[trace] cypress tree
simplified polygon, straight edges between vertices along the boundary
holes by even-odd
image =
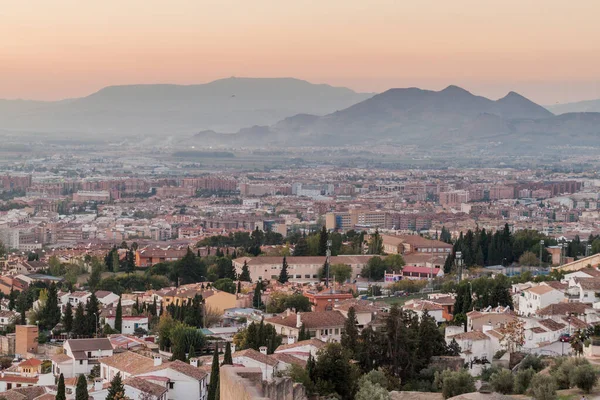
[[[195,357],[196,352],[195,349],[194,345],[192,344],[189,349],[188,354],[188,361]]]
[[[112,260],[111,263],[112,267],[112,271],[116,273],[119,272],[120,266],[120,261],[118,251],[117,249],[114,249],[112,256]]]
[[[122,331],[122,309],[121,298],[119,298],[119,299],[116,310],[115,318],[115,322],[114,326],[115,330],[119,332],[120,334]]]
[[[10,311],[13,311],[15,308],[16,298],[17,296],[15,292],[11,286],[11,288],[9,296],[9,302],[8,307]]]
[[[344,332],[341,338],[341,343],[343,347],[355,353],[357,352],[358,339],[359,335],[357,324],[357,320],[355,311],[354,307],[350,307],[348,311],[348,316],[345,322]]]
[[[307,256],[309,255],[309,251],[308,244],[305,238],[301,237],[295,245],[293,255],[296,256]]]
[[[288,266],[287,261],[285,256],[284,255],[283,260],[282,267],[278,280],[281,283],[285,283],[289,281],[289,276],[287,270],[288,270]]]
[[[207,400],[217,400],[217,394],[219,391],[219,366],[218,347],[218,343],[216,343],[213,358],[211,369],[210,384],[209,382],[208,395]]]
[[[328,232],[326,228],[326,226],[323,226],[319,236],[319,256],[326,256],[328,237]]]
[[[308,331],[307,331],[304,322],[301,326],[298,336],[298,341],[308,340],[310,339],[310,335]]]
[[[237,287],[237,292],[235,293],[240,294],[241,292],[241,281],[238,280]]]
[[[231,344],[228,342],[227,342],[224,355],[224,360],[222,365],[233,365],[232,354],[231,348]]]
[[[122,381],[120,371],[115,376],[111,382],[106,399],[107,400],[118,400],[123,398],[124,394],[124,387]]]
[[[254,293],[253,300],[253,307],[259,309],[261,309],[263,305],[262,304],[262,297],[261,299],[262,293],[261,295],[262,286],[261,282],[257,281]]]
[[[75,400],[88,400],[89,396],[87,388],[87,381],[84,374],[80,374],[77,381],[76,390],[76,395]]]
[[[240,273],[239,279],[240,281],[251,282],[251,277],[249,271],[248,264],[247,266],[247,261],[244,261],[244,266],[243,264],[241,275]]]
[[[87,335],[92,336],[97,333],[97,323],[99,322],[99,318],[100,312],[98,299],[93,292],[86,305],[86,315],[85,319],[86,333]]]
[[[61,318],[61,314],[60,309],[58,305],[58,301],[57,290],[56,286],[53,282],[49,287],[48,294],[41,318],[40,325],[47,329],[52,329],[55,325],[59,323]]]
[[[66,306],[63,318],[63,326],[66,332],[71,332],[73,328],[73,315],[72,306],[70,302],[68,302]]]
[[[86,320],[84,310],[83,303],[80,302],[77,306],[74,317],[72,325],[72,331],[75,336],[84,336],[87,334],[86,325]]]
[[[153,298],[153,303],[149,310],[150,315],[152,316],[156,316],[157,314],[157,304],[156,297]]]
[[[57,393],[55,397],[56,400],[66,400],[66,392],[64,378],[63,374],[61,373],[59,377],[57,388]]]

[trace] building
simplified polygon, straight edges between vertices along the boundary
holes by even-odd
[[[137,330],[142,330],[147,333],[149,329],[148,322],[148,316],[122,316],[122,327],[120,333],[125,334],[134,334],[138,333]],[[109,325],[113,329],[115,329],[115,324],[116,316],[107,316],[105,319],[105,323]]]
[[[527,316],[533,315],[538,310],[552,304],[560,302],[564,300],[564,294],[563,292],[546,285],[538,285],[527,289],[523,290],[519,296],[518,307],[518,311],[520,315]]]
[[[332,311],[337,303],[346,300],[355,298],[352,293],[345,293],[333,291],[325,290],[321,292],[308,291],[303,293],[304,296],[307,297],[312,305],[312,311]]]
[[[52,373],[57,376],[62,373],[65,378],[77,377],[80,374],[88,375],[94,366],[99,365],[99,358],[113,355],[113,348],[109,339],[105,338],[95,338],[91,339],[70,339],[65,342],[63,346],[63,353],[52,357]]]
[[[441,241],[428,239],[417,235],[400,235],[396,236],[392,235],[381,235],[383,248],[384,252],[388,254],[401,254],[406,255],[416,253],[422,253],[446,256],[451,253],[453,247],[452,245]]]
[[[302,324],[309,333],[311,338],[315,338],[325,341],[340,341],[346,318],[338,311],[319,311],[304,313],[294,313],[290,311],[285,311],[287,312],[271,318],[265,319],[265,322],[274,326],[278,334],[285,336],[291,336],[297,339],[299,335]]]
[[[28,353],[37,353],[38,347],[38,327],[35,325],[16,325],[15,328],[16,338],[15,349],[15,353],[25,358]]]
[[[220,389],[219,396],[220,400],[264,400],[268,399],[273,400],[307,400],[306,389],[300,384],[292,382],[290,378],[281,378],[274,381],[268,382],[263,381],[264,368],[250,368],[226,365],[220,368]]]
[[[160,248],[144,248],[135,251],[135,263],[137,267],[149,267],[155,264],[165,262],[176,261],[184,257],[187,252],[187,248],[169,248],[164,249]]]
[[[443,315],[443,307],[437,303],[427,300],[418,300],[416,299],[407,301],[402,308],[407,311],[413,312],[421,319],[426,311],[438,324],[446,321]]]
[[[443,269],[439,268],[422,267],[410,266],[405,266],[402,270],[402,278],[412,280],[425,280],[438,277],[442,277],[444,274]]]

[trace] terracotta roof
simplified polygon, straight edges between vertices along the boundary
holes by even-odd
[[[54,394],[46,393],[34,398],[33,400],[53,400],[57,397]]]
[[[24,361],[19,364],[19,367],[37,367],[41,365],[42,363],[42,361],[38,359],[34,358],[31,358]]]
[[[456,301],[456,299],[452,297],[448,296],[446,297],[442,297],[429,299],[431,302],[442,305],[454,305]]]
[[[31,386],[27,387],[16,388],[0,394],[8,400],[29,400],[34,399],[46,393],[45,387],[39,386]]]
[[[204,379],[207,375],[207,373],[200,369],[192,366],[179,360],[163,363],[161,365],[155,366],[142,373],[145,375],[150,375],[150,373],[167,369],[171,369],[175,371],[183,374],[198,380]]]
[[[533,333],[539,334],[541,333],[545,333],[548,332],[544,329],[540,327],[535,327],[531,328],[531,330]]]
[[[289,344],[281,345],[274,351],[276,352],[284,350],[293,349],[298,347],[307,346],[311,346],[315,347],[319,349],[325,346],[327,343],[321,340],[312,338],[314,339],[305,340],[296,342],[292,344]]]
[[[132,375],[136,375],[144,372],[154,366],[154,360],[152,359],[130,351],[126,351],[124,352],[115,354],[113,356],[101,358],[99,362],[115,368]]]
[[[63,363],[68,361],[72,361],[72,358],[67,355],[63,353],[59,354],[57,354],[51,357],[51,360],[56,363],[58,364]]]
[[[432,268],[424,266],[406,266],[402,268],[402,273],[412,273],[431,274],[432,272]],[[440,268],[433,268],[433,274],[436,275],[440,272]]]
[[[269,356],[274,358],[283,363],[291,365],[293,364],[298,365],[304,368],[306,366],[307,362],[304,360],[296,357],[288,353],[283,352],[285,353],[275,353]]]
[[[580,285],[582,289],[587,290],[600,290],[600,278],[577,278],[577,277],[573,279],[575,283]]]
[[[551,292],[556,289],[549,286],[543,285],[538,285],[525,290],[538,295],[542,295]]]
[[[347,299],[337,302],[334,306],[335,310],[348,311],[352,306],[356,312],[376,312],[380,310],[380,307],[375,305],[372,301],[355,299]]]
[[[504,338],[505,335],[501,332],[498,330],[493,329],[485,332],[488,335],[495,337],[495,338],[500,340]]]
[[[566,302],[561,302],[559,303],[552,304],[537,311],[536,312],[537,315],[568,315],[569,313],[574,314],[585,314],[586,309],[592,308],[590,304],[575,302],[568,303]]]
[[[409,303],[405,304],[402,308],[415,311],[432,311],[441,310],[444,308],[440,305],[427,300],[414,300]]]
[[[151,382],[147,380],[140,377],[132,377],[127,379],[122,383],[139,390],[144,393],[146,393],[155,396],[155,398],[160,398],[163,394],[167,392],[167,388]]]
[[[314,329],[329,327],[344,326],[346,319],[339,311],[324,311],[318,312],[312,312],[300,313],[301,322],[307,327],[305,328]],[[265,322],[275,324],[296,328],[297,326],[297,317],[295,313],[290,313],[289,317],[286,313],[265,320]]]
[[[538,321],[539,324],[548,329],[552,331],[555,331],[560,330],[566,327],[566,324],[560,323],[557,322],[551,319],[546,319]]]
[[[101,299],[113,293],[109,291],[105,291],[99,290],[100,291],[96,291],[95,294],[98,299]]]
[[[109,350],[113,349],[109,339],[105,338],[92,338],[88,339],[70,339],[66,341],[73,352],[80,351],[86,351]]]
[[[38,381],[38,377],[25,377],[25,376],[9,374],[5,374],[4,376],[0,376],[0,381],[5,382],[23,383],[32,384],[36,384]]]
[[[552,287],[557,290],[565,292],[564,291],[568,288],[568,284],[566,283],[562,283],[558,281],[545,281],[547,282],[543,282],[542,285],[546,285]]]
[[[570,320],[570,324],[572,328],[579,329],[583,329],[588,327],[588,324],[582,320],[573,316],[569,317],[562,317],[562,321],[568,325]]]
[[[454,335],[450,336],[450,338],[453,338],[457,340],[489,340],[489,338],[486,334],[481,331],[470,331],[468,332],[461,333]]]
[[[585,268],[578,271],[576,272],[581,272],[586,274],[592,277],[600,277],[600,270],[599,270],[595,268]]]
[[[231,355],[234,360],[239,357],[244,357],[249,358],[263,364],[265,364],[273,366],[277,365],[279,361],[275,358],[268,355],[263,354],[260,352],[253,349],[244,349],[246,350],[237,351]]]

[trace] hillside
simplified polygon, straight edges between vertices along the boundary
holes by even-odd
[[[574,113],[579,112],[600,112],[600,99],[596,99],[598,100],[593,100],[577,102],[561,104],[552,105],[545,107],[556,114]]]
[[[234,132],[244,127],[254,125],[271,125],[284,118],[301,113],[323,115],[345,108],[372,96],[372,94],[355,93],[351,89],[314,84],[293,78],[227,78],[200,85],[132,85],[107,87],[86,97],[57,102],[43,102],[16,100],[0,100],[0,129],[47,132],[72,132],[96,134],[101,133],[124,135],[136,134],[163,135],[190,134],[204,130],[229,131]]]

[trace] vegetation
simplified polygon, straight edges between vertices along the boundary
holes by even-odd
[[[263,346],[267,347],[267,353],[271,355],[282,342],[282,337],[278,335],[273,325],[266,324],[262,321],[258,323],[253,322],[245,328],[241,330],[234,336],[233,341],[237,349],[241,350],[250,348],[255,350],[259,350]]]

